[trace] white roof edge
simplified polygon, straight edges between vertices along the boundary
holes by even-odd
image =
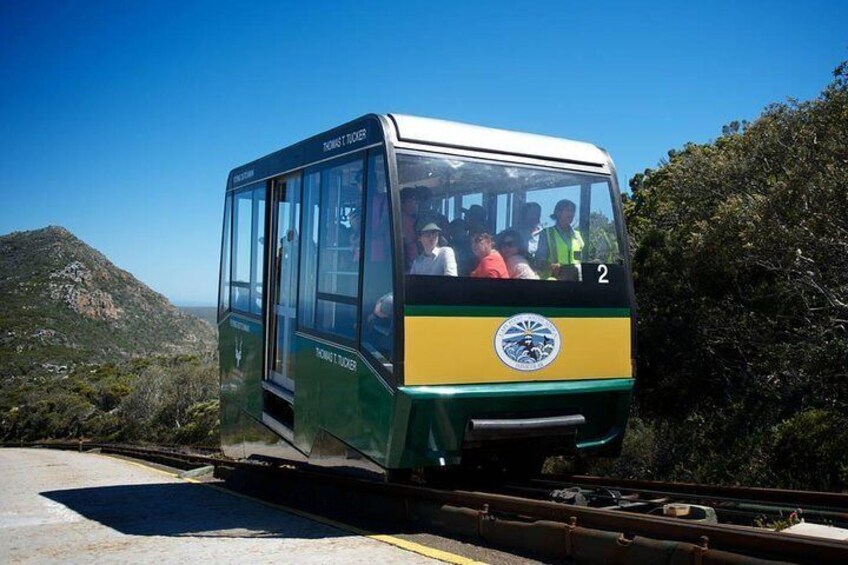
[[[435,119],[391,113],[387,115],[395,126],[399,141],[413,142],[504,153],[553,160],[595,165],[609,171],[609,158],[606,152],[593,144],[548,136],[505,130]]]

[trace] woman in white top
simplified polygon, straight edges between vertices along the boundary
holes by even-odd
[[[436,223],[432,222],[422,227],[419,231],[418,239],[424,251],[416,257],[411,266],[409,274],[416,275],[457,276],[457,268],[455,256],[453,249],[449,247],[439,247],[438,245],[441,229]]]
[[[539,276],[535,272],[530,266],[525,256],[526,252],[526,248],[523,238],[516,229],[508,229],[499,234],[497,243],[497,247],[504,259],[511,279],[529,279],[538,280]]]

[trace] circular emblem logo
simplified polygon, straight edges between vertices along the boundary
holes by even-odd
[[[561,342],[560,334],[554,324],[545,317],[530,313],[524,313],[510,317],[500,326],[495,335],[494,342],[495,349],[501,361],[511,368],[523,371],[532,371],[540,369],[551,363],[557,356],[560,350]]]

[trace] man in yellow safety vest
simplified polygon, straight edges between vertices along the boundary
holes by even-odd
[[[536,264],[539,269],[540,278],[570,281],[580,281],[580,267],[584,245],[584,240],[579,231],[571,226],[575,216],[576,206],[573,201],[566,199],[558,200],[551,218],[556,221],[555,225],[544,229],[540,235],[539,244],[536,255]]]

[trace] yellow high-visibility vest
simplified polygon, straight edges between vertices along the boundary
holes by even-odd
[[[547,238],[547,257],[543,259],[544,263],[539,274],[542,279],[551,277],[550,265],[554,264],[580,266],[584,245],[584,241],[578,229],[572,229],[572,236],[566,241],[554,225],[545,229],[542,235]]]

